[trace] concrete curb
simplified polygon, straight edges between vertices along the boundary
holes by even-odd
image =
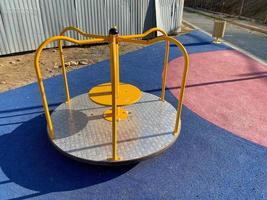
[[[266,34],[267,34],[267,28],[265,29],[250,25],[234,21],[235,20],[230,20],[223,17],[216,16],[215,14],[210,14],[206,12],[198,10],[191,8],[186,7],[185,10],[192,11],[203,15],[209,17],[216,19],[224,20],[227,21],[227,22],[241,27],[244,28],[259,32]]]
[[[187,21],[183,19],[182,22],[182,23],[191,28],[196,29],[200,29],[200,28]],[[201,31],[202,31],[202,30],[201,29]],[[209,33],[208,32],[208,34],[209,34]]]
[[[255,56],[249,52],[233,44],[222,39],[222,42],[228,46],[242,53],[255,60],[259,62],[267,67],[267,62],[266,62],[263,60]],[[194,29],[196,29],[210,36],[211,38],[212,36],[213,35],[209,33],[200,28],[189,22],[185,20],[183,20],[182,23]]]

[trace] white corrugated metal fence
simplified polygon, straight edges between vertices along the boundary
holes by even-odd
[[[4,55],[19,52],[34,50],[47,38],[59,34],[62,29],[67,26],[75,26],[89,33],[106,35],[110,27],[117,24],[120,34],[134,34],[141,33],[150,28],[157,26],[162,28],[169,33],[173,33],[181,28],[182,13],[184,0],[0,0],[0,55]],[[68,32],[68,36],[81,39],[83,38],[72,32]],[[49,46],[55,46],[55,44]]]

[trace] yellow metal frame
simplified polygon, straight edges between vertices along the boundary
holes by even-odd
[[[64,83],[66,95],[66,102],[69,103],[70,101],[70,96],[68,84],[66,72],[65,61],[64,62],[63,45],[63,41],[61,40],[59,40],[58,44],[60,56],[62,69],[63,79],[64,77]],[[85,32],[84,32],[77,28],[72,26],[71,26],[63,29],[60,34],[62,37],[66,32],[70,31],[74,31],[86,37],[93,38],[103,39],[107,39],[107,40],[103,41],[104,42],[108,42],[108,40],[108,38],[107,37],[93,34],[89,34]]]
[[[112,156],[111,160],[115,161],[120,159],[117,153],[117,135],[118,113],[118,108],[117,104],[119,80],[119,43],[122,42],[150,45],[157,42],[165,41],[166,43],[163,74],[162,77],[162,86],[161,101],[164,101],[165,97],[166,79],[167,75],[168,61],[169,49],[170,43],[174,43],[178,47],[182,53],[185,61],[184,66],[183,77],[181,83],[181,88],[179,96],[179,100],[176,117],[176,121],[174,129],[174,134],[178,134],[178,130],[181,116],[183,97],[184,97],[185,84],[188,71],[189,61],[189,57],[187,52],[183,45],[179,41],[174,38],[167,35],[166,32],[158,28],[153,28],[149,30],[142,34],[121,36],[117,34],[113,35],[105,36],[95,35],[86,33],[77,28],[73,27],[68,27],[63,30],[59,36],[55,36],[47,39],[40,45],[36,51],[35,58],[35,69],[39,86],[48,127],[50,139],[54,139],[54,135],[53,126],[47,100],[46,95],[39,63],[42,50],[49,44],[58,40],[59,44],[59,50],[62,67],[62,72],[64,80],[64,84],[66,95],[66,102],[71,103],[66,70],[64,61],[63,48],[63,41],[71,42],[72,43],[82,45],[86,44],[105,43],[110,43],[110,62],[111,72],[112,94]],[[69,37],[63,36],[66,31],[75,31],[84,36],[93,38],[94,39],[78,40]],[[154,32],[161,32],[162,36],[157,37],[153,39],[147,40],[139,40]]]

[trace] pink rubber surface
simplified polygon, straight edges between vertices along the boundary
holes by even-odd
[[[190,109],[202,117],[218,126],[246,139],[267,147],[267,66],[264,65],[250,58],[245,55],[233,50],[224,50],[218,51],[190,54],[190,65],[187,83],[187,89],[185,94],[184,103]],[[171,92],[177,97],[181,79],[183,67],[183,58],[177,58],[169,63],[167,83],[167,87],[172,88]]]

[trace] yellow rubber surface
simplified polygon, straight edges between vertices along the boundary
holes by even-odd
[[[130,105],[140,100],[141,96],[141,91],[136,87],[130,84],[122,83],[120,83],[118,88],[119,92],[118,94],[117,105],[121,106],[126,105]],[[101,105],[105,105],[109,106],[112,105],[111,83],[106,83],[95,86],[89,92],[89,98],[94,102]]]

